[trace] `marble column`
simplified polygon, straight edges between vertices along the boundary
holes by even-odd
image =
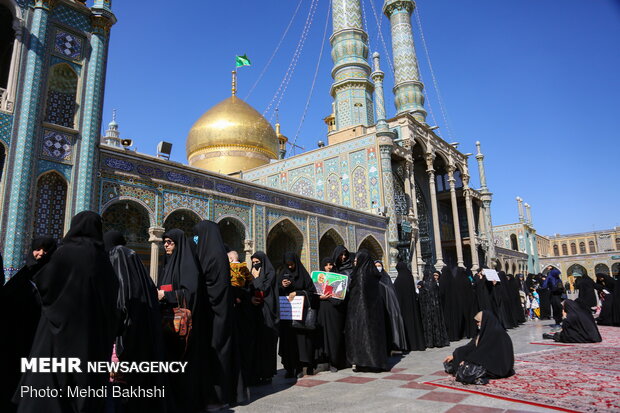
[[[10,181],[10,187],[6,187],[5,200],[5,206],[8,213],[3,229],[6,234],[3,253],[4,265],[9,271],[9,276],[23,264],[25,248],[31,235],[28,230],[29,222],[34,206],[31,202],[32,182],[32,177],[36,163],[34,160],[39,120],[39,103],[43,100],[44,83],[41,79],[45,60],[49,14],[54,2],[50,0],[36,0],[34,4],[31,27],[26,40],[27,53],[25,59],[21,82],[23,89],[17,96],[17,106],[16,111],[19,115],[16,119],[16,131],[9,156],[13,157],[10,173],[5,179]]]
[[[487,265],[492,268],[492,264],[496,259],[495,247],[493,233],[491,211],[492,194],[489,190],[487,184],[485,170],[483,160],[484,160],[484,156],[481,151],[481,145],[479,141],[476,142],[477,151],[476,158],[478,165],[481,186],[480,191],[483,207],[481,210],[483,214],[484,232],[488,242]]]
[[[469,187],[469,176],[465,174],[462,175],[463,185],[463,190],[465,198],[465,203],[467,216],[469,236],[470,242],[470,250],[472,261],[472,268],[474,269],[481,265],[480,264],[479,260],[476,239],[476,232],[472,201],[471,193],[471,189]]]
[[[532,225],[531,207],[529,204],[525,203],[524,206],[525,206],[527,221],[526,221],[531,227]]]
[[[519,220],[522,224],[525,220],[523,206],[523,199],[517,196],[516,198],[518,205]]]
[[[461,240],[460,226],[458,210],[458,205],[455,186],[455,180],[454,176],[455,166],[448,166],[448,179],[450,190],[452,213],[457,256],[457,265],[460,267],[465,267],[463,258],[462,239]]]
[[[109,9],[110,5],[108,1],[96,1],[92,9],[93,15],[91,19],[93,32],[90,38],[91,51],[87,66],[85,82],[84,113],[81,128],[82,133],[79,148],[79,154],[77,174],[76,199],[73,214],[86,210],[94,210],[94,194],[96,151],[99,143],[101,127],[106,64],[110,27],[116,23],[116,19]]]
[[[155,283],[157,283],[159,264],[159,260],[160,244],[163,240],[161,239],[166,229],[159,227],[150,227],[148,231],[149,233],[149,241],[151,245],[150,276]]]
[[[434,239],[436,254],[436,259],[435,268],[440,271],[445,265],[443,260],[441,236],[437,201],[435,179],[435,171],[433,167],[433,163],[435,156],[432,154],[427,154],[427,171],[429,178],[429,185],[431,209],[432,210],[433,226]]]
[[[413,277],[417,280],[419,279],[418,263],[419,227],[417,212],[414,173],[413,157],[409,154],[406,158],[406,164],[405,181],[404,185],[406,194],[409,198],[408,220],[411,225],[411,242],[410,246],[411,260],[411,269]],[[411,148],[410,145],[405,148],[410,152]]]
[[[390,246],[389,253],[389,266],[391,272],[395,270],[398,253],[397,246],[399,240],[397,227],[395,205],[395,195],[394,190],[391,154],[394,145],[392,139],[386,135],[378,136],[378,141],[380,156],[380,160],[383,188],[383,197],[387,211],[387,215],[389,219],[388,226],[388,241]]]

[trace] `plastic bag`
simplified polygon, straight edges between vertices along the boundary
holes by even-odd
[[[487,374],[486,370],[483,366],[467,362],[465,362],[459,366],[456,373],[456,381],[466,384],[487,384],[489,381],[485,374]]]

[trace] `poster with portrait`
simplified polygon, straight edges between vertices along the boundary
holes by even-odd
[[[332,298],[343,300],[345,298],[348,285],[349,277],[346,275],[321,271],[315,271],[310,275],[319,295],[324,295],[331,294]]]

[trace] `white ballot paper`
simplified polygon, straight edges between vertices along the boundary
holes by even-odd
[[[300,321],[303,319],[304,295],[294,297],[293,301],[289,301],[287,296],[280,296],[280,320],[293,320]]]
[[[483,269],[483,273],[488,281],[494,281],[501,282],[501,281],[496,270],[490,269]]]

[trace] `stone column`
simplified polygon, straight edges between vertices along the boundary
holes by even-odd
[[[22,74],[23,91],[18,94],[17,120],[16,131],[9,156],[13,155],[13,161],[10,172],[5,179],[10,181],[10,187],[6,187],[6,207],[8,211],[7,217],[3,229],[6,234],[3,257],[5,268],[9,268],[9,275],[22,266],[24,259],[24,251],[31,234],[27,233],[28,223],[35,205],[31,205],[32,175],[36,163],[34,159],[38,127],[39,103],[44,100],[42,94],[44,90],[41,75],[44,65],[49,13],[54,4],[52,0],[37,0],[34,4],[31,27],[27,40],[27,53]]]
[[[531,226],[532,226],[531,206],[529,204],[525,203],[524,205],[526,210],[527,223]]]
[[[517,195],[516,200],[518,204],[519,221],[522,223],[525,221],[524,215],[523,204],[523,199],[518,196]]]
[[[462,175],[463,185],[463,190],[465,197],[465,201],[468,225],[469,234],[470,242],[470,249],[472,260],[472,267],[474,269],[478,266],[480,266],[477,248],[476,237],[477,232],[476,232],[472,201],[471,193],[471,189],[469,187],[469,175],[464,174]]]
[[[404,146],[407,149],[408,153],[406,157],[406,167],[404,188],[406,194],[409,198],[408,220],[411,225],[411,243],[410,247],[411,257],[411,269],[414,279],[418,280],[419,278],[418,263],[419,227],[417,212],[414,171],[413,158],[410,152],[411,150],[411,145],[409,144]]]
[[[397,245],[399,240],[397,227],[395,205],[395,198],[393,182],[393,177],[391,161],[391,154],[394,143],[387,133],[382,135],[378,134],[378,141],[380,156],[380,160],[383,188],[383,193],[384,205],[387,210],[387,215],[389,219],[388,226],[388,241],[390,245],[389,258],[389,265],[390,271],[395,270],[396,260],[398,254]]]
[[[465,267],[463,257],[462,242],[460,230],[460,226],[458,210],[458,206],[456,194],[454,173],[455,167],[451,165],[448,168],[449,179],[448,179],[450,188],[451,202],[453,221],[454,230],[456,246],[457,258],[457,265],[460,267]]]
[[[15,35],[10,66],[11,70],[8,77],[6,91],[0,102],[0,109],[10,112],[13,112],[18,85],[19,71],[21,59],[23,43],[22,39],[23,35],[23,20],[18,16],[14,18],[12,25]]]
[[[76,201],[74,207],[74,213],[94,209],[94,189],[96,152],[100,137],[107,52],[110,28],[116,23],[116,19],[109,9],[109,2],[97,0],[92,9],[93,15],[91,19],[93,30],[90,40],[91,51],[86,70],[85,87],[86,93],[84,97],[84,112],[81,129],[82,133],[79,148],[79,158],[77,164],[77,172]]]
[[[390,19],[395,76],[394,97],[397,113],[411,113],[413,117],[421,123],[425,123],[426,113],[424,106],[423,84],[420,80],[418,64],[413,37],[411,22],[411,15],[415,7],[415,2],[411,0],[386,0],[383,9],[384,14]]]
[[[150,227],[148,231],[149,233],[149,241],[151,244],[151,246],[150,276],[155,283],[157,283],[159,264],[159,253],[160,249],[158,244],[162,242],[162,237],[166,229],[159,227]]]
[[[442,246],[440,228],[438,211],[435,180],[435,171],[433,167],[433,162],[435,157],[434,154],[429,153],[426,158],[427,164],[427,170],[429,178],[429,183],[430,199],[433,221],[433,228],[436,256],[435,269],[440,270],[446,265],[443,261]]]

